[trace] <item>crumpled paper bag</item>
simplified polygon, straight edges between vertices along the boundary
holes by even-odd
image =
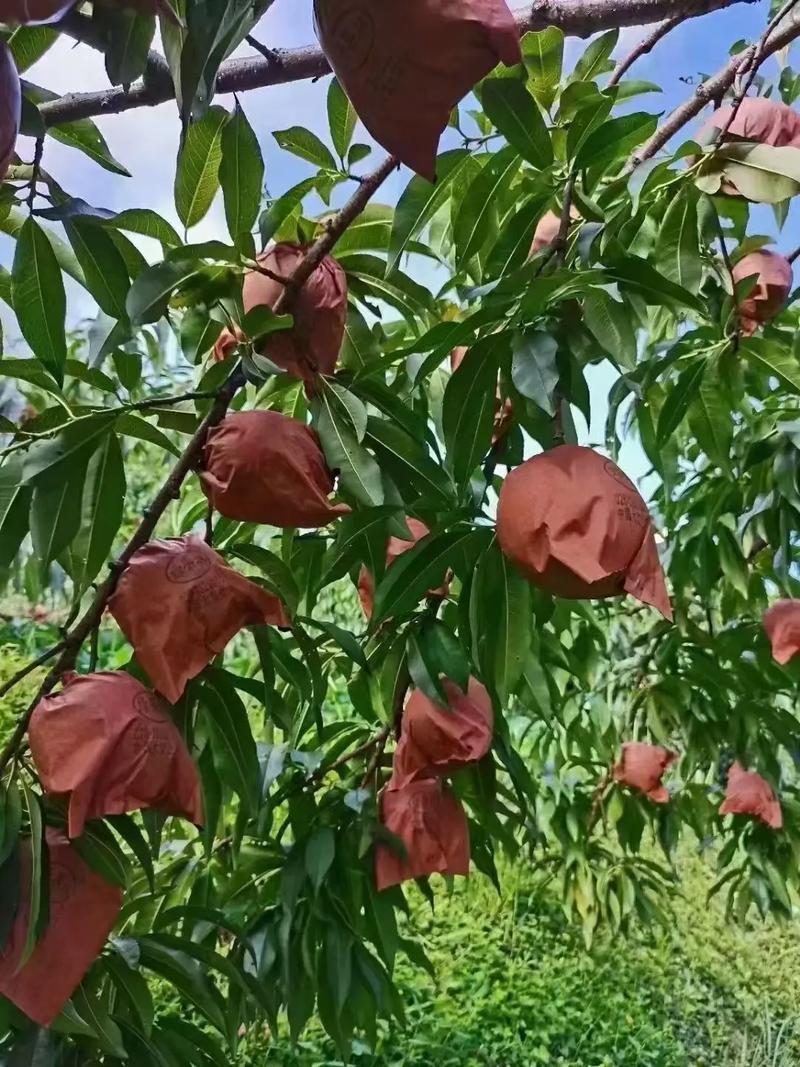
[[[763,249],[746,255],[734,265],[732,273],[734,282],[738,283],[757,274],[755,286],[747,296],[742,299],[738,307],[741,331],[747,336],[754,334],[760,326],[773,320],[785,307],[792,289],[793,281],[792,266],[786,258],[774,251]]]
[[[439,706],[417,689],[410,696],[404,709],[402,735],[395,754],[393,781],[397,784],[423,777],[448,775],[483,758],[489,750],[492,740],[494,716],[491,699],[485,687],[475,678],[470,678],[466,694],[451,680],[442,681],[449,701],[446,707]]]
[[[331,503],[328,499],[334,488],[334,477],[327,465],[315,430],[276,411],[248,411],[228,415],[221,424],[209,433],[204,452],[204,469],[200,476],[203,489],[216,511],[228,518],[280,527],[299,528],[315,528],[327,525],[337,517],[351,512],[347,505]]]
[[[556,595],[574,599],[605,598],[628,594],[660,611],[669,621],[673,617],[648,508],[633,484],[615,463],[589,448],[565,444],[526,461],[507,476],[499,494],[497,536],[502,551],[530,581]]]
[[[388,539],[386,554],[386,564],[387,568],[403,554],[411,549],[421,540],[430,534],[430,530],[426,524],[417,519],[406,517],[405,522],[412,536],[412,540],[406,540],[393,536]],[[367,619],[371,618],[374,606],[375,584],[372,574],[366,567],[362,567],[359,574],[358,583],[358,593],[363,612]],[[428,591],[428,596],[445,598],[448,594],[450,586],[449,580],[445,580],[440,587]]]
[[[197,825],[203,822],[202,794],[199,776],[180,732],[151,691],[125,672],[99,672],[85,676],[72,674],[59,692],[41,699],[33,714],[29,732],[31,752],[45,792],[69,798],[68,830],[70,838],[81,836],[86,821],[139,810],[154,809],[166,815],[180,816]]]
[[[657,803],[661,804],[669,802],[670,794],[661,781],[667,768],[677,759],[676,754],[662,747],[640,742],[627,742],[623,744],[620,759],[614,768],[614,780],[621,784],[641,792]]]
[[[10,48],[0,40],[0,180],[4,177],[14,155],[21,117],[21,86],[15,63]]]
[[[280,600],[233,570],[216,552],[194,534],[177,539],[151,541],[137,552],[123,574],[109,604],[110,611],[134,649],[138,660],[156,688],[172,705],[178,701],[188,681],[200,673],[242,628],[256,623],[288,627],[290,623]]]
[[[101,951],[116,921],[123,899],[122,889],[110,884],[87,865],[61,832],[49,827],[46,832],[49,864],[49,923],[26,965],[16,974],[26,939],[30,901],[31,864],[30,841],[23,842],[20,897],[15,920],[7,943],[0,948],[0,993],[40,1026],[50,1026],[58,1016]]]
[[[784,665],[800,653],[800,600],[792,599],[782,599],[772,605],[764,615],[763,623],[771,643],[773,656],[779,664]]]
[[[380,144],[416,172],[433,182],[439,140],[457,103],[501,61],[510,67],[522,61],[516,22],[504,0],[360,0],[315,0],[315,18],[319,40],[331,65],[364,125]]]
[[[738,139],[778,147],[800,147],[800,115],[781,101],[749,96],[744,98],[725,136],[725,140]],[[720,130],[724,128],[733,110],[733,105],[717,109],[702,128],[700,136],[703,141],[707,141],[714,129]]]
[[[269,335],[259,349],[259,353],[296,378],[312,384],[316,373],[326,376],[333,375],[342,345],[347,314],[347,280],[344,270],[332,256],[326,256],[300,289],[287,313],[292,313],[294,322],[292,328]],[[280,282],[254,270],[245,275],[243,286],[243,305],[245,314],[262,305],[274,308],[285,287]],[[304,246],[283,242],[274,246],[258,257],[258,262],[280,278],[289,278],[302,261],[308,249]],[[235,334],[225,328],[217,340],[214,350],[214,359],[223,360],[243,337],[239,331]]]
[[[389,786],[383,790],[380,799],[381,822],[389,831],[401,840],[406,851],[405,858],[387,844],[379,844],[376,851],[376,882],[379,891],[411,879],[425,877],[435,873],[446,875],[465,875],[469,873],[470,856],[468,823],[464,809],[449,787],[436,777],[407,783],[398,787]]]
[[[737,761],[730,767],[725,798],[719,810],[720,814],[747,815],[757,819],[773,829],[781,829],[783,825],[781,806],[768,782],[756,772],[749,772]]]

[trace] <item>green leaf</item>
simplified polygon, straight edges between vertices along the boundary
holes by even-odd
[[[20,784],[22,796],[30,827],[30,877],[25,941],[17,966],[17,974],[30,959],[47,924],[49,913],[49,901],[47,880],[49,875],[48,857],[41,798],[21,779]]]
[[[532,614],[531,589],[527,581],[522,577],[494,544],[480,560],[471,592],[475,605],[475,617],[480,620],[492,619],[492,626],[480,625],[479,636],[481,660],[486,676],[491,682],[501,704],[505,705],[521,677],[530,651]]]
[[[564,36],[561,30],[554,26],[549,26],[543,31],[526,33],[521,40],[523,59],[528,75],[528,86],[541,107],[548,111],[556,99],[561,78],[564,46]]]
[[[48,564],[70,545],[77,534],[81,523],[81,501],[86,475],[86,468],[82,463],[76,462],[54,476],[37,482],[34,488],[31,505],[30,524],[34,552],[43,565]]]
[[[761,338],[749,338],[741,344],[741,352],[748,362],[762,372],[766,372],[779,380],[783,386],[795,394],[800,394],[800,362],[791,349],[778,342]]]
[[[329,126],[332,142],[335,150],[342,160],[345,156],[351,143],[357,120],[357,115],[349,99],[343,90],[337,78],[333,77],[330,83],[327,96],[327,109]]]
[[[116,430],[119,435],[133,438],[153,444],[179,459],[181,453],[180,449],[157,427],[143,418],[133,413],[126,413],[118,418],[116,422]]]
[[[656,434],[657,444],[662,445],[669,439],[684,419],[690,404],[697,392],[704,376],[707,365],[706,357],[699,357],[683,370],[667,392],[666,399],[659,415]]]
[[[29,514],[32,491],[23,481],[23,463],[19,457],[11,457],[0,469],[0,570],[9,567],[16,557],[29,528]],[[0,842],[0,855],[3,848]]]
[[[652,267],[646,260],[636,256],[629,255],[618,259],[610,266],[605,268],[605,272],[609,279],[615,281],[640,294],[648,304],[663,306],[679,310],[688,308],[702,315],[707,313],[708,307],[699,297],[671,281]]]
[[[89,823],[80,838],[75,839],[74,846],[83,860],[109,883],[123,889],[127,889],[129,870],[129,862],[116,839],[104,822],[94,821]]]
[[[259,219],[259,228],[263,244],[266,245],[295,210],[299,210],[301,204],[306,195],[316,188],[316,179],[312,177],[303,180],[274,201],[270,205],[261,215]]]
[[[699,292],[703,274],[698,219],[698,205],[699,195],[693,187],[687,185],[671,203],[660,226],[656,248],[658,266],[664,275],[685,289],[695,294]]]
[[[327,463],[331,470],[339,471],[341,487],[356,500],[366,506],[377,506],[383,503],[384,493],[380,467],[359,440],[359,429],[362,441],[367,425],[366,410],[358,399],[340,388],[326,384],[315,404],[315,427],[319,435]],[[348,404],[342,403],[341,394],[347,394]],[[350,401],[355,401],[360,407],[356,410]],[[356,418],[352,414],[353,410],[357,411]]]
[[[471,183],[455,218],[453,226],[453,233],[459,265],[466,263],[483,248],[491,233],[498,200],[509,188],[521,165],[520,156],[512,146],[508,146],[492,157],[489,162]]]
[[[655,131],[657,124],[657,117],[648,113],[640,112],[609,119],[589,134],[577,154],[576,163],[580,167],[605,168],[614,163],[623,163],[635,148],[649,137]]]
[[[177,992],[188,999],[220,1033],[226,1033],[225,1009],[220,994],[203,966],[187,952],[167,946],[152,938],[138,938],[141,965],[164,978],[174,986]]]
[[[514,78],[488,78],[481,86],[481,99],[486,114],[498,130],[525,160],[538,169],[544,169],[553,162],[553,151],[548,131],[538,105],[522,83]]]
[[[58,39],[59,35],[58,30],[50,26],[38,26],[22,25],[16,27],[8,38],[7,43],[12,53],[17,71],[21,74],[39,60],[52,46]]]
[[[150,48],[154,37],[156,20],[152,15],[139,13],[129,8],[114,8],[107,6],[98,6],[93,15],[106,35],[105,61],[106,72],[112,85],[128,86],[144,73]]]
[[[381,354],[377,339],[370,329],[361,313],[354,307],[349,306],[342,349],[340,355],[341,366],[356,373],[367,368],[379,359]]]
[[[308,129],[299,126],[295,126],[287,129],[273,132],[274,137],[280,147],[323,170],[335,171],[337,167],[334,157],[318,136]]]
[[[712,372],[707,371],[701,382],[696,394],[691,400],[689,410],[689,425],[699,444],[711,461],[725,470],[730,469],[730,453],[733,437],[733,421],[716,368]]]
[[[104,137],[91,119],[85,118],[47,128],[47,135],[62,143],[83,153],[104,169],[112,173],[127,177],[131,176],[130,172],[112,156]],[[47,103],[60,99],[58,94],[26,82],[25,87],[25,96],[37,104]]]
[[[215,106],[210,108],[203,118],[189,127],[178,157],[175,185],[175,202],[178,215],[185,227],[189,229],[203,219],[209,210],[219,188],[219,174],[222,157],[222,143],[223,129],[229,119],[228,113],[221,107]]]
[[[369,545],[375,542],[380,542],[383,556],[387,537],[387,527],[390,520],[399,514],[399,509],[384,507],[359,511],[344,517],[337,526],[336,538],[327,551],[322,563],[321,572],[321,581],[328,584],[344,576],[359,559],[367,558]]]
[[[524,333],[516,333],[513,338],[512,381],[515,387],[522,395],[531,400],[549,415],[555,415],[554,391],[559,379],[559,373],[556,365],[557,343],[551,336],[540,331],[532,331]]]
[[[126,307],[131,323],[135,326],[156,322],[165,315],[171,297],[176,288],[197,272],[198,268],[197,262],[179,261],[181,262],[162,262],[145,270],[135,279],[128,293]]]
[[[469,156],[464,149],[456,149],[441,154],[437,159],[437,182],[433,183],[417,175],[412,178],[401,195],[396,206],[389,245],[387,267],[389,273],[395,268],[413,240],[430,221],[449,195],[453,181]]]
[[[12,779],[7,785],[0,784],[0,865],[5,864],[11,854],[18,844],[20,831],[22,824],[22,800],[16,779]]]
[[[449,461],[456,483],[461,486],[466,485],[479,462],[488,452],[491,442],[497,399],[497,383],[501,356],[508,344],[507,334],[495,334],[469,349],[464,359],[451,377],[445,389],[442,411],[442,426]]]
[[[151,851],[142,831],[132,817],[126,814],[106,816],[105,823],[110,826],[129,847],[143,870],[148,881],[151,893],[155,893],[155,875]]]
[[[444,678],[454,682],[462,691],[466,692],[470,675],[469,662],[458,638],[445,624],[438,620],[424,622],[415,640],[429,677],[433,680],[436,692],[426,694],[436,701],[446,703],[446,696],[439,679]],[[416,685],[420,687],[416,679],[409,658],[409,668]]]
[[[587,47],[577,62],[570,79],[574,81],[588,81],[611,69],[613,65],[609,62],[609,58],[617,44],[619,37],[619,29],[612,29],[594,39]]]
[[[126,487],[126,477],[122,453],[118,438],[113,432],[103,439],[100,446],[91,459],[86,474],[86,481],[82,496],[79,500],[80,514],[80,532],[75,544],[75,549],[84,564],[79,583],[81,589],[86,590],[95,579],[109,558],[113,544],[122,522]]]
[[[776,204],[793,197],[800,191],[800,149],[786,146],[778,147],[768,145],[733,142],[724,144],[716,150],[716,158],[723,161],[724,172],[746,199],[758,202]]]
[[[452,502],[452,486],[447,476],[438,464],[432,459],[424,446],[399,427],[385,420],[369,417],[365,442],[376,456],[383,469],[384,465],[400,490],[407,489],[413,494],[437,500],[441,506]]]
[[[124,259],[109,235],[103,228],[93,221],[77,218],[64,223],[66,234],[84,273],[88,290],[105,313],[118,320],[126,319],[126,300],[130,285],[129,278]]]
[[[206,718],[212,742],[212,752],[220,778],[239,796],[245,811],[251,815],[257,811],[259,795],[259,768],[256,747],[246,710],[236,691],[228,682],[222,672],[214,670],[205,673],[200,693],[200,700],[207,713]]]
[[[221,141],[222,155],[219,176],[222,187],[227,225],[231,237],[235,240],[242,234],[250,233],[254,227],[260,207],[265,168],[258,140],[243,110],[237,100],[233,115],[224,128]]]
[[[34,442],[26,452],[23,459],[23,480],[27,483],[35,480],[58,467],[62,473],[67,471],[72,464],[73,460],[85,463],[93,451],[98,447],[103,436],[110,431],[115,418],[114,413],[105,413],[69,423],[52,438]]]
[[[306,871],[315,891],[318,892],[334,860],[336,845],[334,831],[327,827],[320,827],[314,831],[306,843],[305,852],[305,865]]]
[[[584,297],[584,323],[593,336],[611,358],[618,368],[630,370],[636,366],[637,358],[637,341],[629,308],[615,300],[602,289],[590,289]]]
[[[12,271],[12,298],[21,332],[37,358],[50,373],[59,385],[63,384],[63,369],[67,354],[65,326],[66,298],[61,271],[48,238],[33,218],[28,218],[19,233]]]
[[[176,246],[181,243],[179,235],[171,225],[156,212],[149,209],[126,209],[104,223],[107,227],[134,233],[157,240],[163,245],[170,247]]]
[[[237,543],[230,548],[230,554],[258,568],[266,578],[269,584],[284,603],[292,617],[297,613],[301,595],[299,587],[291,569],[281,558],[260,545]]]
[[[426,536],[405,552],[389,567],[376,589],[373,615],[371,621],[372,628],[385,618],[403,614],[414,608],[425,596],[428,590],[441,585],[446,573],[452,564],[454,555],[475,537],[476,531],[471,527],[461,526],[448,532]]]
[[[152,996],[146,981],[138,971],[133,969],[121,958],[114,955],[110,955],[103,960],[103,967],[110,975],[115,987],[128,1004],[137,1018],[145,1035],[149,1037],[151,1033],[154,1016],[154,1008]]]
[[[112,1020],[99,998],[89,993],[83,984],[73,993],[72,1000],[75,1009],[81,1018],[91,1030],[99,1046],[104,1052],[117,1059],[127,1060],[127,1055],[119,1026]]]

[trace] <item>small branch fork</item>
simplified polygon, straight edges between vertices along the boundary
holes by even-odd
[[[713,100],[721,99],[739,77],[748,71],[751,77],[746,87],[742,90],[737,110],[758,68],[765,59],[792,43],[800,34],[800,21],[794,18],[786,22],[786,17],[794,7],[797,0],[790,0],[770,22],[761,39],[742,53],[737,54],[714,75],[698,86],[694,96],[675,109],[648,141],[631,156],[627,169],[628,173],[658,153],[674,135],[693,119]]]
[[[610,78],[607,88],[616,86],[637,60],[650,53],[657,44],[674,29],[690,16],[681,12],[666,20],[662,23],[621,61],[616,66]]]
[[[160,519],[172,501],[178,498],[184,481],[200,460],[208,432],[222,421],[234,396],[246,383],[241,366],[237,366],[215,395],[214,401],[168,477],[146,511],[137,529],[115,562],[86,610],[60,643],[6,683],[2,695],[32,670],[56,656],[55,662],[42,683],[34,699],[20,718],[9,741],[0,754],[0,775],[4,771],[24,740],[33,711],[40,700],[56,686],[65,672],[73,668],[83,644],[99,626],[108,603],[134,554],[152,538]],[[288,311],[297,293],[345,231],[362,212],[375,192],[399,163],[391,155],[357,188],[353,196],[331,220],[327,229],[310,247],[290,278],[275,307],[276,313]]]

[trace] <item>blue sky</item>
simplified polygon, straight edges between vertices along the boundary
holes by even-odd
[[[133,173],[130,179],[109,174],[81,154],[48,139],[43,163],[68,191],[98,205],[117,210],[129,207],[151,207],[177,224],[172,194],[179,128],[174,101],[155,108],[147,108],[97,120],[114,154]],[[668,111],[694,90],[680,79],[698,80],[702,73],[712,73],[727,60],[729,46],[739,38],[753,39],[762,32],[767,16],[767,4],[742,4],[684,24],[658,45],[654,53],[638,61],[631,76],[660,83],[665,93],[640,98],[642,107]],[[269,193],[277,195],[310,173],[310,166],[278,150],[270,131],[303,124],[327,140],[326,101],[327,78],[316,83],[304,82],[258,90],[242,96],[241,101],[258,136],[266,162],[266,181]],[[102,57],[88,48],[63,39],[26,75],[30,80],[59,92],[93,90],[107,86]],[[313,41],[312,0],[276,0],[255,33],[261,41],[274,47],[302,46]],[[613,377],[609,367],[593,370],[591,384],[596,410],[589,438],[599,441],[605,414],[604,398]],[[226,236],[220,197],[209,214],[192,232],[192,240]],[[74,322],[94,312],[86,295],[74,287],[70,294],[70,319]],[[800,244],[800,227],[794,209],[777,246],[787,252]],[[380,195],[383,202],[394,203],[411,175],[404,171],[390,177]],[[617,54],[625,55],[650,29],[631,28],[623,30]],[[776,232],[770,210],[757,209],[751,229],[766,233]],[[625,456],[631,474],[640,475],[644,459],[635,445]],[[586,44],[576,39],[568,40],[566,62],[570,66]],[[0,242],[0,261],[9,264],[14,245],[4,237]],[[11,355],[17,324],[6,319],[7,351]],[[772,59],[763,69],[768,76],[776,76],[778,65]],[[22,158],[31,156],[30,145],[20,141]],[[230,107],[233,99],[221,97],[220,102]],[[369,140],[361,130],[357,139]]]

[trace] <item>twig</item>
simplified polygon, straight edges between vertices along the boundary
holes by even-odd
[[[748,56],[737,54],[714,75],[698,86],[694,96],[675,109],[661,126],[646,143],[631,156],[627,169],[628,173],[660,151],[675,134],[700,113],[709,102],[724,95],[734,82],[739,71]],[[761,61],[788,45],[800,35],[800,22],[793,20],[782,28],[776,27],[766,35],[761,52]]]
[[[387,725],[355,749],[345,753],[333,762],[318,769],[311,777],[310,782],[315,783],[321,780],[330,773],[366,754],[379,745],[385,745],[391,730],[391,725]]]
[[[373,754],[368,765],[360,787],[362,790],[367,788],[372,780],[376,778],[376,790],[377,788],[377,772],[384,753],[390,732],[392,727],[388,726],[384,728],[381,736],[375,746]]]
[[[47,650],[34,660],[18,671],[5,682],[0,688],[0,698],[6,697],[7,693],[34,671],[45,664],[62,650],[65,642],[61,641]]]
[[[134,402],[125,405],[125,410],[146,410],[150,408],[156,408],[176,405],[180,403],[203,399],[213,399],[217,394],[215,390],[205,390],[203,391],[194,391],[181,394],[150,398],[146,400]]]
[[[211,547],[213,547],[213,522],[214,510],[212,502],[209,500],[205,522],[205,543]]]
[[[100,628],[98,624],[92,632],[90,636],[90,648],[89,673],[93,673],[97,667],[99,656],[99,638]]]
[[[270,64],[280,66],[282,62],[281,53],[263,44],[256,38],[252,35],[247,35],[245,38],[246,42],[255,50],[261,54]]]
[[[35,143],[34,156],[30,181],[27,203],[29,214],[33,213],[40,170],[44,147],[44,137],[38,137]]]
[[[4,770],[24,739],[33,711],[41,698],[55,687],[64,672],[72,668],[83,643],[100,623],[107,605],[133,555],[150,540],[160,519],[172,501],[178,497],[184,480],[200,460],[208,432],[222,421],[235,394],[246,382],[241,366],[237,366],[217,392],[213,403],[150,506],[145,511],[141,522],[115,562],[85,612],[65,637],[58,658],[43,682],[36,697],[20,718],[10,739],[0,755],[0,774]],[[380,167],[370,175],[338,213],[327,231],[312,244],[295,270],[275,306],[275,311],[279,313],[290,308],[295,295],[353,221],[360,215],[377,189],[398,164],[394,157],[388,157]]]
[[[566,255],[567,245],[567,240],[571,219],[572,206],[577,175],[573,170],[566,182],[558,232],[552,246],[553,254],[557,268],[563,267]],[[554,410],[553,421],[553,447],[563,445],[565,441],[565,434],[562,409],[563,397],[557,383],[553,396]]]
[[[516,15],[520,34],[554,25],[568,35],[585,37],[602,30],[659,22],[671,14],[672,0],[537,0],[525,12]],[[121,113],[144,106],[154,106],[174,98],[175,92],[171,78],[164,74],[165,61],[152,64],[150,54],[147,76],[126,89],[116,88],[95,92],[69,94],[39,105],[39,111],[48,127],[94,116]],[[321,77],[330,72],[328,61],[319,47],[309,46],[280,52],[280,64],[262,55],[256,58],[230,59],[221,65],[216,84],[216,93],[243,92],[274,85]],[[687,0],[684,18],[693,18],[740,3],[751,3],[755,0]],[[85,31],[75,31],[65,18],[60,25],[74,36]]]
[[[637,60],[650,53],[656,45],[669,33],[688,17],[682,13],[673,16],[662,23],[621,61],[616,66],[608,83],[607,88],[615,86],[620,82],[622,78]]]
[[[733,266],[728,249],[721,221],[718,213],[714,207],[714,213],[723,261],[728,272],[734,293],[736,290],[736,284],[733,271]],[[741,329],[738,310],[734,308],[734,333],[732,339],[733,351],[738,351],[741,339]]]
[[[787,258],[789,263],[792,264],[800,257],[800,247],[797,247]]]

